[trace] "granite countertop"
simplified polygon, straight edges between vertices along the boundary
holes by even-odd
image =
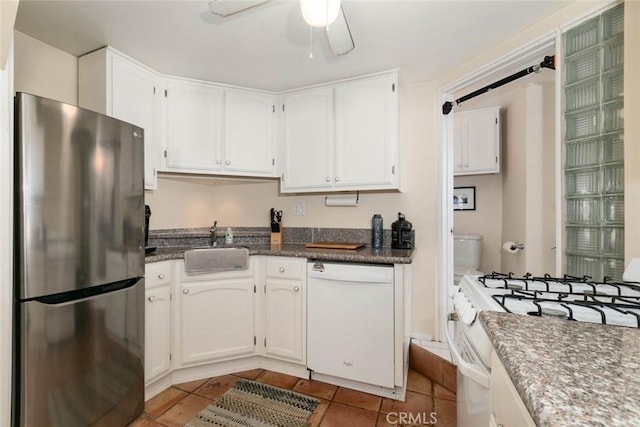
[[[640,329],[543,318],[490,311],[482,311],[480,319],[498,355],[533,419],[540,426],[627,426],[636,425],[640,419]]]
[[[314,249],[306,248],[304,244],[285,243],[280,245],[260,244],[243,244],[237,246],[248,247],[250,255],[262,255],[296,257],[315,259],[326,261],[351,262],[385,264],[411,264],[415,250],[395,249],[388,248],[376,249],[365,247],[355,250]],[[159,247],[153,252],[146,255],[145,262],[149,263],[183,258],[185,250],[192,248],[188,246],[178,246],[174,247]]]

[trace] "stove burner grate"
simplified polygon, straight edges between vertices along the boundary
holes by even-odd
[[[581,299],[567,300],[566,296],[555,298],[544,298],[525,292],[513,293],[492,295],[493,300],[497,302],[506,312],[513,313],[512,306],[512,302],[526,302],[532,304],[538,310],[532,311],[526,311],[527,314],[536,316],[545,317],[563,318],[570,320],[584,320],[575,312],[580,309],[587,309],[597,314],[602,324],[610,324],[607,313],[615,312],[624,315],[632,316],[635,321],[635,327],[640,328],[640,298],[636,299],[625,299],[624,303],[618,302],[621,299],[616,297],[602,297],[598,295],[602,299],[597,299],[592,295],[589,300],[585,295]],[[609,298],[608,302],[601,300]]]

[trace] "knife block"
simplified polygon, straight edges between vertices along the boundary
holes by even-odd
[[[278,245],[282,244],[282,240],[283,228],[282,223],[280,223],[279,230],[278,232],[271,232],[270,239],[270,243],[273,245]]]

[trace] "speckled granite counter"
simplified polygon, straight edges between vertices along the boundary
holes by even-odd
[[[311,249],[305,248],[305,243],[323,241],[350,242],[371,242],[371,233],[369,229],[313,228],[284,228],[284,243],[280,245],[269,245],[270,232],[268,228],[260,227],[234,227],[234,243],[238,246],[248,247],[250,255],[262,255],[296,257],[315,259],[326,261],[389,264],[411,264],[415,250],[392,249],[388,246],[391,241],[391,230],[385,230],[384,240],[387,246],[380,249],[374,249],[369,246],[354,250]],[[204,228],[156,230],[150,232],[149,245],[157,247],[156,251],[146,255],[146,263],[156,262],[173,259],[182,259],[185,249],[200,247],[211,247],[211,234],[209,228]],[[219,227],[216,238],[219,247],[224,247],[224,227]]]
[[[355,250],[307,249],[304,244],[284,244],[280,245],[260,244],[243,244],[239,246],[248,247],[250,255],[262,255],[296,257],[315,259],[326,261],[351,262],[364,263],[389,264],[410,264],[415,250],[407,250],[384,248],[376,250],[370,247],[366,247]],[[146,255],[145,261],[148,263],[174,259],[182,259],[185,251],[189,247],[158,247],[155,252]]]
[[[528,316],[488,311],[482,311],[480,319],[498,355],[533,419],[540,426],[637,426],[640,419],[640,329],[591,324],[582,322],[546,319]]]

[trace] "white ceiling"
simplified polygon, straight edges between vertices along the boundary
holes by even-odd
[[[322,29],[313,29],[313,60],[308,60],[310,30],[301,17],[298,0],[277,0],[224,19],[208,12],[208,1],[155,1],[149,0],[127,1],[43,1],[21,0],[15,29],[77,56],[110,45],[162,73],[270,90],[282,90],[399,67],[403,82],[433,81],[571,2],[567,1],[515,0],[507,1],[343,0],[343,6],[356,46],[355,50],[342,57],[332,56]]]

